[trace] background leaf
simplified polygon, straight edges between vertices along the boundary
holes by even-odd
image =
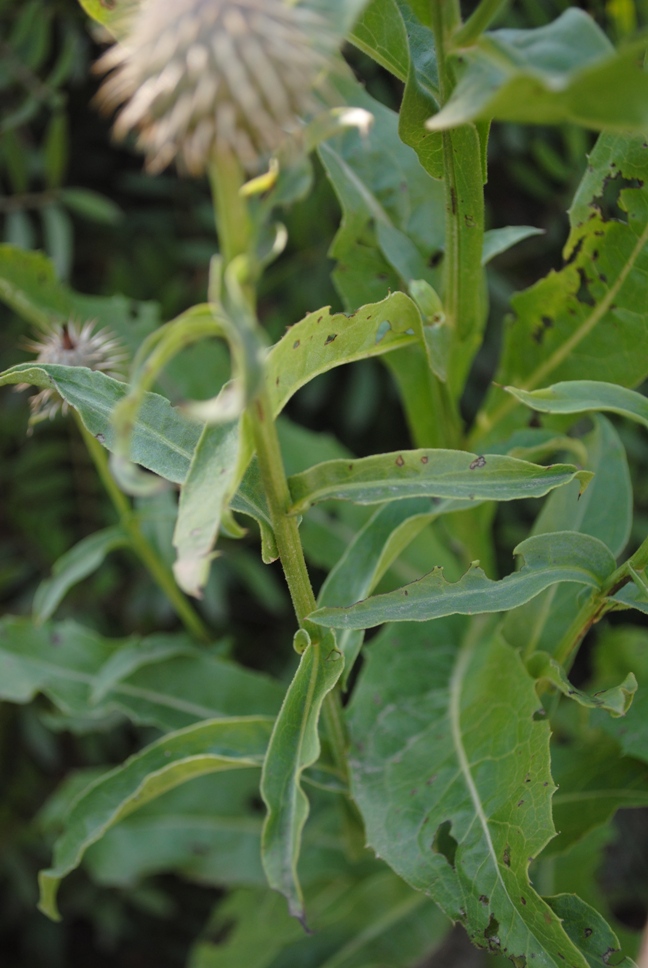
[[[41,892],[40,909],[51,918],[57,919],[56,894],[61,879],[77,866],[87,847],[98,840],[109,827],[160,794],[194,777],[217,771],[261,765],[272,726],[271,718],[249,718],[210,720],[167,735],[100,778],[82,793],[71,808],[65,831],[54,846],[54,867],[40,872],[39,881]]]

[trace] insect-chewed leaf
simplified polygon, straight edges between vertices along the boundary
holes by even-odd
[[[293,502],[291,513],[301,513],[314,504],[331,499],[352,501],[359,504],[374,504],[396,499],[423,497],[454,499],[469,503],[485,500],[503,501],[543,496],[553,489],[577,479],[584,490],[592,475],[588,472],[579,470],[572,465],[556,464],[545,467],[514,458],[498,455],[477,455],[459,451],[439,449],[425,449],[382,454],[350,461],[338,460],[324,462],[288,479]]]
[[[54,849],[54,867],[40,872],[39,879],[41,894],[39,908],[51,918],[58,919],[56,896],[60,880],[78,865],[87,847],[101,838],[103,833],[120,820],[159,795],[195,777],[223,770],[261,766],[273,723],[270,717],[242,717],[207,721],[165,736],[102,777],[85,790],[71,808],[63,835],[58,840]]]
[[[421,326],[420,314],[414,302],[403,292],[394,292],[379,302],[366,305],[348,316],[343,313],[331,314],[329,306],[310,314],[290,328],[280,341],[273,346],[267,359],[267,383],[274,415],[278,415],[293,394],[316,376],[342,364],[383,354],[416,342]]]
[[[407,883],[429,895],[453,920],[462,922],[474,944],[517,960],[518,965],[542,964],[547,968],[586,968],[587,963],[557,918],[528,882],[528,866],[555,833],[551,817],[552,782],[549,763],[549,725],[534,716],[539,706],[534,685],[517,654],[497,637],[484,640],[472,635],[468,644],[457,646],[465,630],[463,619],[386,629],[370,649],[350,709],[352,791],[365,820],[369,844]]]
[[[600,136],[569,213],[571,230],[564,252],[566,264],[512,299],[513,314],[505,331],[504,350],[495,385],[476,426],[475,441],[502,435],[502,429],[526,419],[523,412],[514,413],[519,402],[504,391],[505,385],[529,392],[555,381],[564,397],[564,381],[583,381],[573,393],[592,403],[596,401],[585,393],[591,381],[604,381],[626,387],[637,386],[648,374],[648,332],[637,294],[642,293],[648,266],[648,153],[643,135],[635,137],[606,133]],[[616,213],[625,213],[626,219],[607,216],[610,198],[617,203]],[[610,393],[599,386],[602,403],[611,401]],[[616,404],[627,405],[628,399],[618,398]]]
[[[522,556],[525,563],[520,570],[498,581],[490,580],[475,562],[459,581],[450,584],[444,577],[442,568],[437,568],[423,578],[395,591],[371,597],[346,608],[318,608],[308,617],[311,621],[328,627],[346,629],[369,628],[390,621],[408,622],[423,621],[455,614],[470,615],[506,611],[529,601],[551,585],[561,582],[574,582],[597,588],[615,568],[615,559],[603,542],[590,536],[573,532],[560,532],[535,536],[520,543],[513,552]]]

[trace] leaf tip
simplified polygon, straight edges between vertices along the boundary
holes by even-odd
[[[57,902],[57,893],[60,880],[51,870],[44,870],[39,873],[38,878],[40,893],[39,901],[37,906],[40,911],[53,921],[61,921],[61,916],[58,909]]]

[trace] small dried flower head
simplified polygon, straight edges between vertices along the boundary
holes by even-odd
[[[142,0],[121,42],[110,49],[99,62],[98,69],[112,72],[100,91],[100,100],[108,110],[124,105],[116,120],[115,133],[121,138],[131,131],[139,132],[138,145],[147,155],[147,169],[157,173],[176,158],[180,167],[195,175],[203,172],[220,148],[233,151],[247,171],[253,171],[299,128],[299,119],[317,109],[313,90],[322,83],[338,42],[319,13],[290,0]]]
[[[26,342],[26,349],[36,354],[36,363],[55,364],[84,367],[103,372],[116,379],[122,379],[127,361],[126,353],[120,341],[106,328],[97,331],[95,321],[88,321],[80,325],[72,321],[54,325],[37,339]],[[68,411],[68,405],[53,388],[45,388],[30,398],[30,427],[43,420],[53,418],[59,411],[64,414]],[[17,390],[29,389],[29,384],[19,384]]]

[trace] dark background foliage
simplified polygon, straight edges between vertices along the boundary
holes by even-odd
[[[91,105],[99,82],[90,72],[102,39],[73,0],[0,0],[0,236],[22,248],[43,248],[54,260],[59,276],[84,293],[122,293],[134,300],[156,300],[165,321],[205,296],[209,260],[217,245],[207,184],[177,178],[173,171],[149,179],[134,152],[111,142],[109,124]],[[82,735],[59,730],[44,700],[25,707],[0,705],[0,960],[5,968],[75,968],[79,966],[183,966],[188,946],[207,918],[217,893],[170,877],[157,877],[128,892],[98,888],[79,872],[71,878],[65,923],[56,926],[36,911],[36,871],[48,862],[48,843],[41,830],[38,812],[62,778],[73,768],[119,762],[146,739],[145,732],[122,726],[107,733]],[[0,600],[3,611],[27,615],[36,585],[65,550],[112,519],[74,425],[59,419],[26,436],[28,412],[24,395],[4,390],[0,423]],[[569,202],[593,138],[582,130],[498,126],[491,137],[487,205],[491,227],[515,223],[539,226],[545,233],[500,257],[491,276],[491,314],[487,343],[476,364],[464,404],[466,417],[473,415],[491,377],[499,343],[499,329],[509,295],[560,263]],[[260,566],[254,535],[245,542],[230,543],[214,568],[203,611],[217,633],[227,636],[240,660],[281,674],[293,628],[279,572]],[[313,192],[288,213],[289,246],[264,279],[260,311],[272,341],[307,311],[329,304],[342,308],[329,277],[327,250],[340,216],[334,194],[318,167]],[[314,430],[333,433],[358,455],[402,447],[408,432],[386,369],[373,360],[327,374],[299,394],[288,410],[293,419]],[[117,551],[94,577],[83,582],[66,599],[60,611],[111,636],[175,627],[170,608],[133,559]],[[636,929],[644,922],[648,899],[648,837],[637,813],[618,819],[633,850],[628,856],[612,845],[600,879],[623,923]],[[582,3],[618,39],[644,17],[646,4]],[[26,326],[15,315],[0,307],[0,370],[25,358]],[[645,532],[648,515],[647,456],[638,436],[626,427],[621,429],[632,460],[639,507],[635,525]],[[351,49],[347,58],[374,96],[397,109],[400,95],[398,84]],[[540,25],[561,11],[559,0],[526,0],[516,5],[510,23]],[[500,531],[506,554],[526,530],[522,503],[503,506]],[[472,964],[471,957],[454,935],[434,964]]]

